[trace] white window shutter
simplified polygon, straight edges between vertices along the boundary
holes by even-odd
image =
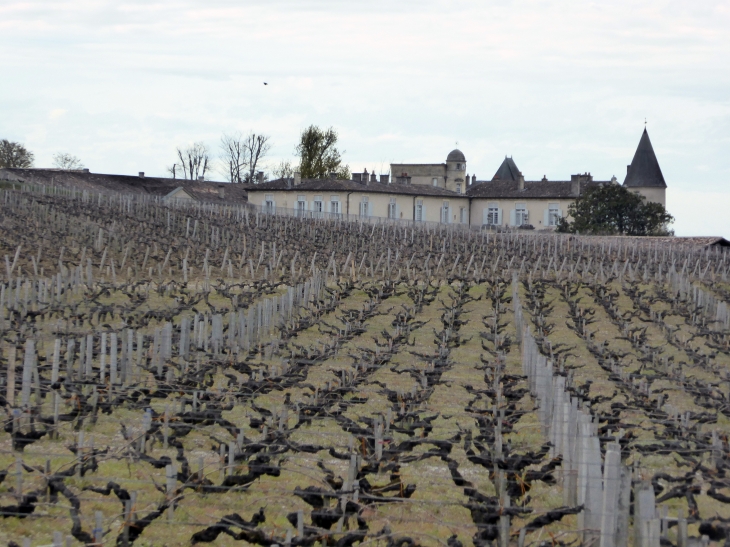
[[[488,224],[488,208],[483,208],[483,213],[482,224],[484,225]]]
[[[510,226],[515,226],[516,224],[516,210],[514,209],[513,208],[510,212]]]
[[[544,211],[544,215],[543,224],[545,226],[550,226],[550,210],[549,208]]]
[[[425,221],[424,222],[427,220],[426,211],[426,207],[425,202],[422,206],[421,213],[421,221]]]
[[[276,208],[276,202],[274,201],[272,201],[272,211],[275,212]]]
[[[399,219],[400,217],[400,205],[396,203],[395,211],[395,215],[396,219]]]
[[[558,217],[561,218],[563,217],[563,213],[562,209],[558,209]]]
[[[497,224],[501,226],[503,222],[502,212],[502,208],[498,208],[498,213]]]

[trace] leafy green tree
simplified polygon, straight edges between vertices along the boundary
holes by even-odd
[[[572,221],[561,218],[556,231],[589,235],[622,235],[645,236],[669,235],[674,234],[666,228],[674,219],[660,203],[645,202],[645,197],[635,193],[618,184],[591,185],[567,208]]]
[[[338,178],[349,179],[350,175],[349,165],[342,165],[341,155],[336,146],[338,139],[338,135],[334,128],[323,130],[312,124],[302,132],[300,142],[296,149],[296,153],[300,160],[299,170],[303,178],[327,178],[332,172],[336,173]]]
[[[0,142],[0,168],[29,168],[33,166],[34,154],[26,149],[22,144],[2,139]]]

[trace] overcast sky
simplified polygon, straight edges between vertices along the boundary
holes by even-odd
[[[527,179],[567,180],[571,174],[589,171],[596,179],[624,178],[646,121],[668,188],[668,209],[676,218],[677,235],[730,235],[730,1],[489,1],[327,1],[323,0],[185,1],[0,1],[0,137],[22,142],[36,154],[36,166],[50,166],[55,151],[75,153],[93,172],[159,175],[174,161],[174,147],[202,140],[215,152],[222,132],[253,130],[270,135],[274,144],[270,160],[291,159],[301,129],[310,124],[337,128],[345,160],[354,171],[388,172],[390,162],[442,162],[457,143],[467,157],[467,172],[489,180],[506,154],[511,155]]]

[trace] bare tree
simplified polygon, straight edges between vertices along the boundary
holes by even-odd
[[[197,180],[202,177],[204,179],[206,174],[209,169],[210,161],[209,151],[205,144],[201,142],[197,142],[183,150],[178,147],[176,151],[178,159],[173,165],[166,169],[171,174],[173,178],[177,178],[177,174],[182,171],[183,179],[193,180]]]
[[[273,179],[290,178],[292,177],[295,171],[295,168],[292,163],[288,160],[281,160],[278,165],[277,165],[271,169]]]
[[[28,168],[32,167],[34,159],[34,154],[26,149],[22,144],[2,139],[0,142],[0,168]]]
[[[241,133],[238,132],[233,134],[223,134],[221,141],[219,146],[221,150],[221,159],[224,164],[221,168],[222,174],[232,183],[243,183],[246,176],[246,169],[247,165],[246,160],[247,154],[245,148],[245,141]]]
[[[256,175],[262,161],[267,155],[271,147],[269,136],[257,134],[252,132],[245,136],[239,132],[231,134],[224,134],[221,139],[220,148],[222,152],[221,156],[222,162],[221,171],[231,183],[247,183],[254,184],[258,182]]]
[[[84,169],[85,167],[79,158],[69,153],[64,153],[60,152],[53,155],[53,162],[56,167],[61,169],[68,170],[77,170]]]
[[[247,171],[244,178],[244,182],[252,184],[256,184],[256,173],[261,161],[268,153],[271,147],[269,136],[258,134],[251,132],[243,141],[243,149],[245,153],[244,159],[247,166]]]

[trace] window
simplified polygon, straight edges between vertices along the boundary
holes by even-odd
[[[433,177],[432,180],[432,185],[434,186],[438,186],[438,179],[437,177]]]
[[[515,225],[518,226],[529,224],[529,217],[527,209],[525,203],[517,203],[516,206]]]
[[[322,196],[316,196],[314,197],[313,206],[313,213],[314,211],[316,217],[320,217],[323,212],[323,203]]]
[[[265,197],[265,201],[264,208],[265,212],[270,213],[274,213],[275,203],[273,198],[273,194],[266,194]]]
[[[333,214],[338,214],[340,213],[340,209],[339,196],[337,195],[331,195],[330,198],[330,212]]]
[[[423,200],[421,199],[417,200],[416,199],[415,216],[415,220],[419,222],[423,221],[423,211],[424,213]]]
[[[296,215],[300,217],[301,217],[305,216],[306,206],[306,196],[302,195],[299,195],[297,199]]]
[[[461,164],[459,163],[457,163],[456,170],[461,170]]]
[[[461,183],[457,183],[456,186],[456,190],[457,194],[461,194],[462,192],[462,190]]]
[[[361,217],[368,217],[369,215],[369,197],[367,196],[363,196],[360,203],[360,213],[359,213]]]
[[[487,210],[487,218],[486,225],[500,225],[499,216],[499,210],[498,205],[495,201],[495,203],[489,203]]]
[[[548,203],[548,226],[557,226],[559,220],[561,216],[561,214],[558,203]]]
[[[441,222],[445,224],[449,224],[449,201],[443,201],[443,204],[441,210]]]
[[[467,222],[467,212],[466,207],[460,207],[460,223],[464,224],[465,223]]]
[[[397,213],[396,198],[391,197],[389,201],[388,208],[388,218],[393,219],[397,218]]]

